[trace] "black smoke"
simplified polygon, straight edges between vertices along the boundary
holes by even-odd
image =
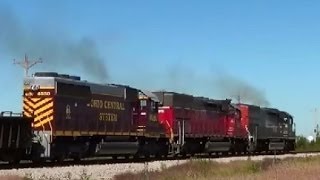
[[[233,76],[224,72],[220,72],[215,79],[214,84],[215,88],[220,95],[221,96],[233,99],[235,101],[239,101],[239,99],[241,103],[246,103],[261,106],[266,106],[266,107],[270,105],[270,103],[267,99],[266,95],[262,90],[257,88],[249,83],[239,78],[240,77]]]
[[[206,74],[200,73],[202,74],[196,73],[194,69],[189,67],[182,63],[178,63],[176,64],[172,64],[168,67],[166,72],[168,76],[167,81],[167,89],[170,90],[200,96],[204,96],[209,97],[215,99],[232,99],[236,103],[240,100],[241,103],[246,103],[255,105],[269,107],[270,103],[264,91],[244,80],[239,73],[239,75],[233,75],[226,69],[219,65],[211,66],[210,71]]]
[[[57,31],[46,31],[45,28],[41,28],[41,23],[37,26],[31,25],[24,25],[16,14],[7,6],[3,6],[1,3],[0,8],[0,45],[1,49],[0,52],[5,53],[18,59],[18,58],[22,59],[26,53],[32,60],[41,57],[43,60],[42,66],[49,70],[60,71],[64,70],[68,72],[81,70],[89,76],[99,81],[103,81],[105,82],[108,77],[108,73],[104,59],[102,58],[97,49],[95,41],[89,37],[85,37],[78,39],[73,39],[65,32],[58,32],[62,28],[56,27]]]

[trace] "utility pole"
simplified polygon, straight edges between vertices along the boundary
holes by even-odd
[[[240,92],[237,97],[238,103],[239,105],[241,102],[241,97]]]
[[[315,128],[314,131],[315,136],[314,140],[316,141],[318,136],[319,136],[318,120],[318,110],[319,109],[315,108],[315,110],[314,114],[315,112],[314,117],[314,124],[315,122],[314,127]]]
[[[39,63],[42,63],[43,62],[41,58],[38,59],[40,60],[34,61],[30,61],[27,56],[26,53],[23,61],[16,61],[14,58],[13,63],[14,64],[15,64],[19,65],[24,68],[25,73],[25,77],[28,77],[29,69],[35,65]]]

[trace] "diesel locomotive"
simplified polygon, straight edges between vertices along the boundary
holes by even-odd
[[[88,157],[103,156],[111,156],[115,158],[119,156],[130,156],[141,157],[177,155],[193,155],[199,153],[237,153],[279,151],[286,152],[294,150],[295,146],[295,132],[293,118],[289,113],[276,109],[266,108],[245,104],[234,104],[230,99],[218,100],[175,92],[161,91],[152,92],[119,84],[99,84],[86,81],[77,76],[73,76],[54,72],[37,72],[33,76],[24,78],[23,95],[23,114],[17,123],[22,123],[19,129],[29,135],[17,134],[14,139],[24,138],[25,144],[18,144],[15,148],[25,153],[14,159],[14,163],[22,159],[30,159],[37,162],[41,159],[49,159],[53,161],[62,161],[67,158],[78,160]],[[3,135],[1,128],[0,145],[7,135]],[[0,146],[0,153],[4,152],[2,146]],[[0,124],[6,121],[0,118]],[[29,126],[25,122],[30,122]]]

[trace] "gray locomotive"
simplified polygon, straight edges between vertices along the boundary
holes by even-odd
[[[286,112],[273,108],[265,108],[257,106],[244,104],[239,104],[240,110],[241,108],[242,119],[247,122],[248,125],[247,129],[249,136],[249,150],[253,152],[269,152],[280,151],[287,152],[295,150],[295,139],[296,135],[295,130],[295,124],[293,121],[293,116]]]

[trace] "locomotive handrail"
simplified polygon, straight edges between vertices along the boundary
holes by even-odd
[[[15,115],[21,117],[22,117],[22,113],[15,113],[11,111],[2,111],[0,115],[0,117],[8,117],[8,116],[11,117]],[[10,114],[7,116],[5,116],[6,114]]]

